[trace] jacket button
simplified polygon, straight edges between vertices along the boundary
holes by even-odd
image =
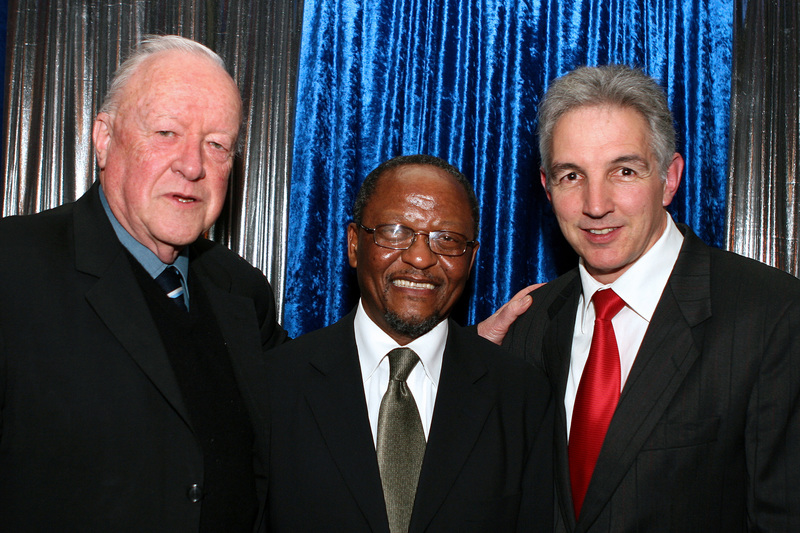
[[[201,501],[203,497],[202,487],[198,484],[192,484],[187,491],[187,496],[189,500],[193,503],[197,503]]]

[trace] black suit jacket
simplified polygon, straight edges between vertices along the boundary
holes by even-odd
[[[187,498],[190,487],[203,481],[203,454],[193,432],[181,394],[159,334],[125,252],[102,209],[96,184],[79,201],[32,216],[8,218],[0,221],[0,491],[0,531],[198,531],[200,506]],[[190,248],[190,276],[205,289],[230,353],[233,370],[253,424],[257,443],[254,465],[260,497],[265,497],[266,427],[263,350],[283,341],[285,333],[277,324],[272,291],[262,274],[226,248],[201,239]]]
[[[535,363],[547,373],[556,397],[556,488],[558,504],[557,531],[584,532],[673,531],[677,532],[800,531],[800,280],[747,258],[705,246],[688,228],[681,226],[686,240],[653,316],[611,422],[577,523],[573,512],[568,469],[565,409],[563,405],[577,305],[581,287],[577,268],[533,293],[534,305],[515,323],[504,344],[515,354]]]
[[[533,367],[510,357],[499,349],[451,321],[429,436],[410,525],[410,532],[435,531],[457,532],[552,531],[552,409],[548,381]],[[369,423],[351,313],[338,323],[295,340],[270,353],[270,474],[268,511],[272,531],[389,532],[374,442]]]

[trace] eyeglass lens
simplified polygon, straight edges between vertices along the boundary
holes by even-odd
[[[394,249],[407,249],[411,247],[418,233],[412,229],[402,225],[388,224],[390,225],[380,225],[375,228],[373,235],[376,245]],[[464,236],[454,232],[444,231],[432,231],[427,236],[427,240],[432,252],[442,255],[462,255],[466,249],[467,241]],[[426,234],[419,232],[420,237]]]

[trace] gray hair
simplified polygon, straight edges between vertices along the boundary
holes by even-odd
[[[172,51],[181,51],[206,57],[223,69],[227,71],[225,64],[221,57],[209,48],[195,41],[176,35],[147,35],[139,44],[133,52],[119,67],[112,78],[109,89],[98,112],[114,114],[120,103],[120,96],[129,81],[140,65],[153,55],[163,52]]]
[[[375,192],[379,179],[391,170],[401,167],[416,165],[426,165],[442,169],[452,176],[463,188],[467,196],[473,221],[473,240],[477,239],[479,226],[479,207],[477,198],[471,183],[458,169],[441,158],[424,154],[398,156],[382,163],[367,175],[355,199],[353,209],[353,221],[357,224],[362,224],[364,210]]]
[[[557,122],[564,114],[581,107],[608,105],[634,109],[641,114],[649,126],[650,148],[658,161],[660,177],[664,179],[675,152],[676,136],[672,115],[669,109],[665,92],[655,81],[640,70],[624,65],[608,65],[596,67],[580,67],[552,82],[549,87],[539,107],[537,129],[542,166],[550,179],[551,174],[553,130]]]

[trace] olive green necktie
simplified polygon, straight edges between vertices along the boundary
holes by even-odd
[[[380,406],[377,435],[377,455],[391,533],[404,533],[408,531],[426,444],[424,433],[416,403],[406,383],[409,374],[420,359],[410,348],[393,349],[388,355],[390,364],[390,381]]]

